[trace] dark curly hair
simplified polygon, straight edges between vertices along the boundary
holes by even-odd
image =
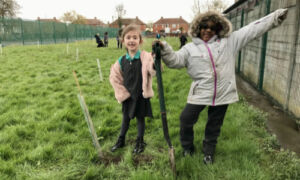
[[[208,11],[208,12],[200,14],[197,15],[192,22],[190,29],[190,36],[195,37],[199,37],[201,28],[201,26],[209,21],[211,21],[215,24],[216,28],[216,35],[220,38],[222,38],[228,36],[231,32],[232,26],[229,20],[221,14],[217,12],[213,11]]]

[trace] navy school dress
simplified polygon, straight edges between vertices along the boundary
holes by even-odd
[[[142,65],[140,57],[140,51],[138,51],[133,58],[130,57],[128,53],[125,55],[119,58],[119,64],[120,64],[123,75],[124,83],[125,88],[128,90],[131,96],[126,100],[122,103],[122,108],[123,116],[128,116],[131,120],[135,117],[140,118],[149,117],[153,117],[151,105],[150,100],[150,98],[144,98],[142,94]]]

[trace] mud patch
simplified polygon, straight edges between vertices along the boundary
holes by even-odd
[[[132,145],[136,143],[136,140],[134,139],[128,139],[127,142],[128,144]]]
[[[117,156],[113,156],[112,154],[105,152],[103,152],[103,156],[99,156],[99,155],[94,158],[93,159],[92,161],[96,164],[105,164],[103,165],[107,166],[111,164],[119,164],[119,163],[122,159],[123,158],[119,155]]]
[[[147,164],[150,164],[154,158],[152,157],[154,156],[143,154],[138,155],[133,156],[133,159],[132,157],[134,167],[136,167]]]
[[[162,147],[158,147],[158,151],[161,153],[162,153],[166,150]]]

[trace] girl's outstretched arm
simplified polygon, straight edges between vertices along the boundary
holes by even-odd
[[[228,43],[229,47],[232,51],[235,54],[249,42],[252,40],[261,36],[266,32],[270,30],[275,27],[279,26],[287,16],[288,9],[279,9],[274,12],[266,16],[247,25],[238,30],[233,32],[228,38]]]
[[[161,42],[159,41],[161,48],[161,54],[163,62],[170,68],[178,68],[176,69],[182,68],[187,66],[187,61],[189,56],[189,52],[185,48],[181,48],[181,49],[175,52],[170,45],[166,42]]]

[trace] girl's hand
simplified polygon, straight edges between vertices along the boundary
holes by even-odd
[[[152,43],[152,48],[155,47],[155,46],[157,42],[162,50],[164,49],[164,46],[161,41],[157,40],[154,40]]]
[[[288,9],[284,9],[284,11],[282,11],[282,12],[279,16],[278,18],[280,23],[284,21],[287,17]]]

